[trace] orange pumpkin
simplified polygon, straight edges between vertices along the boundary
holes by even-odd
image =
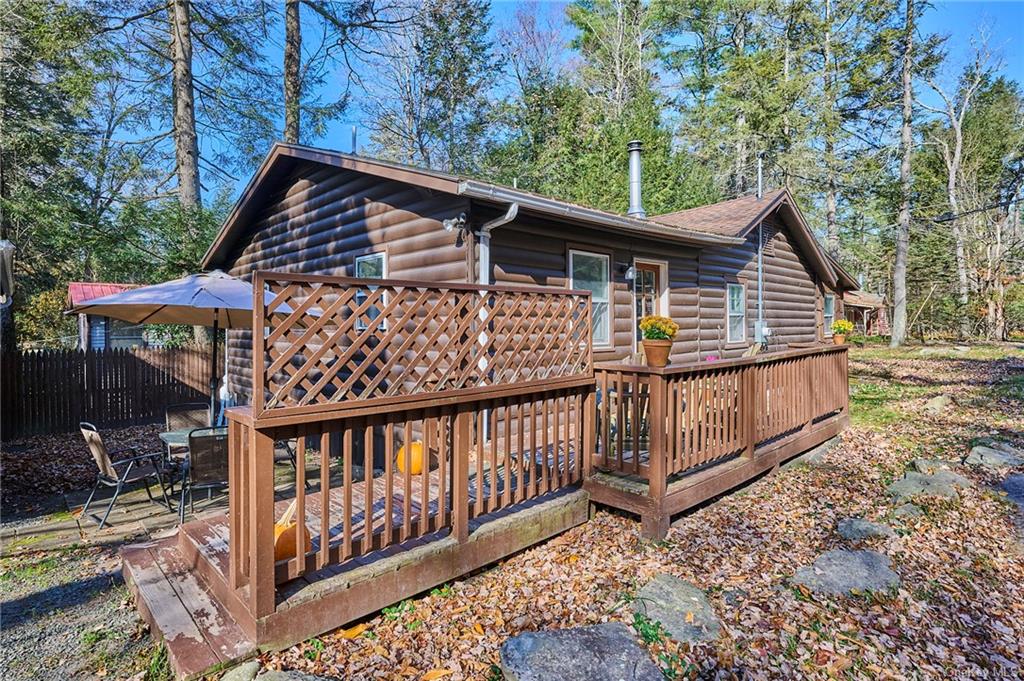
[[[424,449],[422,441],[414,441],[409,446],[409,474],[413,475],[417,475],[422,472],[424,464]],[[404,444],[399,450],[396,459],[397,468],[401,473],[406,473],[406,447]]]
[[[274,547],[275,561],[287,560],[295,557],[295,550],[297,527],[297,523],[290,521],[296,509],[297,501],[293,501],[280,520],[274,524]],[[312,551],[312,544],[310,535],[308,531],[304,535],[305,543],[305,553]]]

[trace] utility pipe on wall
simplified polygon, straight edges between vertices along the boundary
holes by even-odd
[[[766,344],[763,298],[763,250],[764,246],[763,231],[763,220],[758,223],[757,270],[757,326],[755,330],[755,341],[762,344]],[[760,202],[763,197],[763,152],[757,152],[757,198]]]

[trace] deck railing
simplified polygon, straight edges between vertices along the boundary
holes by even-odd
[[[653,481],[698,469],[735,456],[753,457],[758,449],[811,427],[817,422],[848,410],[847,355],[844,345],[788,351],[750,358],[674,366],[658,369],[618,363],[603,363],[596,366],[598,417],[598,437],[593,463],[596,467]]]
[[[254,338],[255,390],[253,407],[229,410],[229,584],[257,619],[274,611],[276,586],[299,577],[337,566],[382,549],[404,550],[423,538],[451,537],[465,543],[474,524],[488,521],[488,514],[582,482],[593,446],[594,380],[590,348],[589,301],[586,292],[358,280],[260,273],[256,278],[258,291],[266,284],[277,297],[265,308],[258,295]],[[275,557],[275,523],[294,500],[296,507],[294,545]],[[274,486],[274,459],[289,448],[295,453],[295,481],[285,489]],[[319,472],[307,478],[306,461],[315,459]]]

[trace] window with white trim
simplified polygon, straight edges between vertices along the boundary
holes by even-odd
[[[744,284],[727,284],[727,342],[745,342],[746,316],[746,292]]]
[[[835,296],[831,294],[825,294],[823,301],[823,330],[825,335],[829,336],[833,335],[832,329],[832,325],[835,319]]]
[[[608,255],[581,251],[569,251],[570,288],[591,291],[592,319],[592,336],[593,344],[599,346],[611,345],[610,316],[610,259]]]
[[[354,273],[357,278],[387,278],[385,253],[372,253],[355,257]],[[374,320],[381,315],[381,309],[373,304],[357,321],[357,330],[364,330],[368,327],[364,319]],[[361,288],[356,295],[356,307],[360,306],[366,301],[368,294]],[[384,328],[383,320],[379,327]],[[373,287],[368,289],[372,291]]]

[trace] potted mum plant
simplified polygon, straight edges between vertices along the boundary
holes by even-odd
[[[833,340],[836,345],[840,345],[845,344],[846,336],[853,331],[853,323],[845,319],[836,319],[832,324],[831,328],[833,335]]]
[[[642,334],[642,341],[645,353],[647,365],[651,367],[663,367],[667,365],[669,356],[675,335],[680,327],[672,319],[661,316],[650,315],[642,317],[639,324]]]

